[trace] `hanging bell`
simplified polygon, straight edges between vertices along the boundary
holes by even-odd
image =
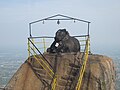
[[[76,22],[74,18],[74,24]]]
[[[42,23],[44,24],[44,19]]]
[[[59,19],[58,19],[57,23],[59,26],[60,22]]]

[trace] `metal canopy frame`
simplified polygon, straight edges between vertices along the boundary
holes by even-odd
[[[64,20],[70,20],[79,21],[87,24],[87,35],[88,37],[90,33],[89,30],[89,26],[91,22],[84,20],[71,17],[59,14],[52,16],[42,19],[34,21],[29,23],[29,34],[31,39],[32,37],[32,25],[36,23],[40,22],[44,21],[42,22],[49,20],[53,20],[57,21]],[[54,18],[56,17],[62,17],[60,18]],[[59,23],[58,22],[58,24],[59,24]]]

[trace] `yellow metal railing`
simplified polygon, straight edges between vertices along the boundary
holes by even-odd
[[[48,67],[48,65],[46,65],[46,67],[42,63],[40,63],[40,61],[39,61],[40,59],[37,58],[34,54],[34,57],[36,61],[40,64],[40,66],[42,66],[44,70],[47,72],[50,77],[53,78],[53,82],[52,82],[52,89],[51,90],[55,90],[57,84],[57,76],[54,77],[54,75],[55,73]],[[49,71],[47,71],[47,68],[49,69]],[[43,61],[42,59],[41,60]],[[44,62],[45,63],[45,62]],[[47,67],[47,68],[46,67]],[[51,72],[51,73],[50,73]]]
[[[50,39],[46,38],[42,37],[44,38],[33,38],[31,39],[33,43],[37,46],[38,44],[38,47],[37,47],[42,53],[46,52],[47,48],[51,46],[49,45],[53,42],[53,38],[48,38]],[[79,40],[81,48],[81,52],[84,52],[84,47],[85,49],[86,43],[85,43],[87,39],[84,35],[84,37],[78,37],[77,39]],[[28,41],[28,43],[29,43],[29,42]],[[34,50],[34,47],[33,48]],[[29,56],[30,56],[30,55],[29,54]]]
[[[37,54],[37,51],[38,47],[37,50],[35,46],[34,43],[35,45],[34,39],[30,39],[32,40],[28,39],[28,53],[29,57],[32,56],[35,58],[35,59],[39,64],[46,72],[52,79],[53,77],[52,85],[51,83],[52,87],[51,85],[51,90],[55,90],[57,83],[57,75],[55,75],[55,73],[48,63],[43,59],[45,58],[41,58],[43,57]],[[44,48],[46,48],[45,45],[45,41],[43,38]]]
[[[46,47],[45,38],[43,38],[43,40],[44,52],[46,51]]]
[[[55,75],[55,76],[52,83],[52,90],[55,90],[57,85],[57,75]]]
[[[44,52],[46,52],[47,47],[48,47],[46,43],[48,43],[46,40],[46,38],[41,38],[40,37],[41,41],[35,41],[36,38],[29,38],[28,41],[28,54],[29,58],[31,56],[33,56],[35,59],[39,64],[46,72],[53,80],[52,79],[51,90],[55,90],[57,85],[57,76],[53,70],[54,69],[50,67],[50,66],[41,55],[38,54],[41,54],[36,52],[40,51],[42,50],[38,50],[42,48],[40,47],[36,47],[37,45],[40,46],[42,44],[43,53]],[[83,40],[83,36],[81,40],[80,38],[79,41],[82,48],[83,46],[84,51],[85,49],[84,54],[85,52],[84,56],[83,60],[84,58],[84,60],[81,70],[79,74],[80,75],[78,79],[78,84],[77,82],[76,90],[80,90],[81,85],[83,76],[85,71],[86,64],[88,59],[89,47],[89,38],[87,35],[87,37],[85,36]]]
[[[85,52],[84,59],[83,57],[84,61],[83,64],[79,73],[78,84],[77,82],[76,90],[80,90],[82,82],[83,76],[85,71],[88,58],[89,50],[90,41],[89,43],[89,36],[86,42],[86,48],[84,54]]]

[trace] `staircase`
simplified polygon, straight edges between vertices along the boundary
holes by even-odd
[[[76,54],[64,54],[56,56],[57,55],[49,54],[42,54],[45,55],[45,56],[52,66],[52,67],[56,67],[57,83],[55,90],[75,90],[76,84],[77,84],[78,74],[81,67],[79,63],[76,59]],[[52,87],[53,79],[53,78],[49,76],[46,70],[44,70],[44,68],[38,63],[37,62],[34,57],[35,56],[33,56],[29,58],[28,61],[29,64],[36,75],[42,83],[41,89],[39,90],[52,90],[51,87]],[[72,57],[70,58],[67,57]],[[38,57],[37,55],[36,57]]]

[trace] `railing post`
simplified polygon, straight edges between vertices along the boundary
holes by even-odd
[[[28,57],[30,57],[30,42],[28,38]]]
[[[76,86],[76,90],[80,90],[81,88],[83,76],[85,71],[87,62],[88,61],[89,47],[89,35],[86,42],[85,53],[84,51],[85,55],[84,53],[85,56],[83,57],[84,61],[80,71],[79,74],[79,76],[78,81]]]
[[[54,90],[56,89],[57,83],[57,75],[55,75],[53,80],[52,87],[51,89]]]
[[[44,53],[46,51],[46,47],[45,38],[43,38],[43,42],[44,48]]]
[[[31,27],[32,29],[31,24],[30,22],[29,25],[29,33],[31,38],[32,36],[32,32]]]
[[[35,42],[33,38],[32,39],[32,43],[35,44]],[[32,45],[33,50],[35,51],[35,47],[33,46]],[[34,56],[35,55],[37,54],[34,52]]]

